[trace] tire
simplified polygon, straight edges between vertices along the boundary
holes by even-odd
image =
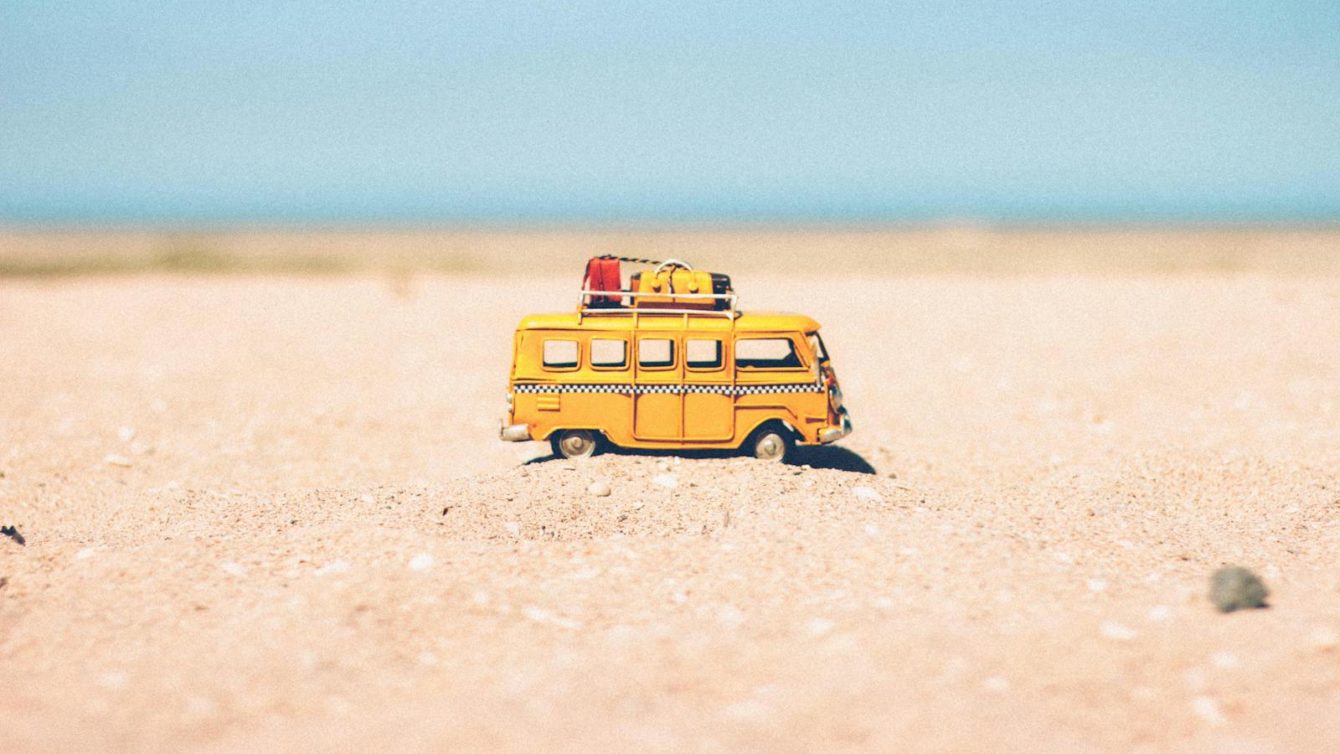
[[[746,444],[745,450],[757,459],[778,463],[783,462],[791,453],[794,443],[790,433],[783,428],[774,424],[765,424],[752,434]]]
[[[566,458],[586,458],[595,454],[598,448],[598,439],[595,433],[589,430],[560,430],[553,433],[550,439],[554,455]]]

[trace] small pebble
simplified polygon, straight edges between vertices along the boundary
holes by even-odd
[[[1136,631],[1120,623],[1112,621],[1109,621],[1102,624],[1100,628],[1100,632],[1103,637],[1115,641],[1130,641],[1135,639],[1139,635]]]
[[[1226,613],[1244,609],[1262,608],[1266,606],[1265,600],[1269,592],[1261,579],[1249,570],[1238,566],[1229,566],[1217,570],[1212,576],[1209,597],[1212,603],[1222,612]]]
[[[230,561],[226,561],[220,564],[221,570],[230,575],[237,577],[241,577],[246,575],[247,569],[242,565],[238,563]]]
[[[668,489],[672,489],[676,487],[678,483],[677,478],[672,474],[665,473],[655,476],[652,480],[652,484]]]
[[[1102,579],[1096,578],[1087,580],[1087,586],[1090,591],[1096,593],[1104,592],[1107,588],[1108,582]]]
[[[1340,638],[1335,630],[1325,626],[1321,626],[1314,629],[1311,633],[1309,639],[1313,647],[1322,651],[1330,651],[1336,648],[1340,643]]]
[[[806,625],[806,632],[812,637],[818,638],[827,634],[834,628],[835,624],[832,620],[820,617],[816,617],[809,620]]]
[[[1164,622],[1170,619],[1172,614],[1171,607],[1164,605],[1157,605],[1151,607],[1147,615],[1147,619],[1151,622]]]
[[[771,706],[759,700],[747,699],[727,706],[723,711],[724,716],[735,719],[751,721],[755,723],[761,723],[773,716],[774,711]]]
[[[610,496],[612,491],[610,486],[607,482],[601,481],[596,481],[589,486],[588,491],[591,495],[598,497],[606,497]]]
[[[350,570],[350,564],[346,561],[337,559],[318,568],[314,571],[314,575],[321,576],[328,574],[333,574],[344,573]]]
[[[136,435],[136,431],[133,427],[127,426],[121,426],[118,431],[118,438],[123,442],[129,442],[134,439]]]
[[[95,553],[95,548],[89,547],[84,547],[75,554],[75,560],[83,560],[92,557]]]
[[[1227,720],[1221,711],[1218,704],[1211,696],[1197,696],[1192,701],[1191,706],[1195,715],[1208,724],[1218,726],[1225,724]]]
[[[184,712],[187,716],[200,717],[212,715],[216,711],[217,707],[209,698],[192,694],[185,699]]]
[[[580,629],[583,624],[579,621],[562,617],[542,608],[534,606],[528,606],[523,609],[523,615],[528,619],[537,623],[551,625],[570,630]]]
[[[127,468],[132,466],[132,461],[125,456],[118,454],[107,454],[104,459],[104,463],[113,466]]]
[[[521,527],[519,523],[514,521],[504,523],[505,530],[512,536],[519,536],[521,532]]]
[[[1146,686],[1136,686],[1131,689],[1131,699],[1142,702],[1152,702],[1158,698],[1158,691],[1152,687]]]
[[[569,574],[568,578],[579,581],[585,581],[593,579],[600,574],[600,570],[593,567],[586,567]]]
[[[1006,678],[999,676],[992,676],[983,680],[982,684],[982,688],[993,693],[1003,693],[1009,690],[1010,684]]]
[[[421,553],[414,556],[408,563],[408,568],[413,571],[422,572],[427,570],[432,567],[434,563],[434,559],[432,555],[427,553]]]
[[[859,499],[872,502],[883,502],[883,498],[881,494],[873,488],[864,485],[852,487],[852,493]]]
[[[746,617],[743,612],[733,605],[728,604],[723,606],[718,610],[717,617],[720,624],[728,628],[734,628],[739,626],[744,622]]]
[[[129,679],[126,673],[117,671],[104,673],[99,679],[99,684],[105,688],[115,690],[120,690],[127,686]]]

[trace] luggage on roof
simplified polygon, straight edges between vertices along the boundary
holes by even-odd
[[[589,301],[591,307],[618,307],[622,305],[623,293],[621,278],[620,259],[610,256],[589,258],[584,275],[582,289],[592,291],[611,292],[619,295],[591,295]]]
[[[694,270],[686,263],[679,260],[657,261],[605,255],[588,260],[582,287],[584,306],[593,309],[619,308],[721,311],[734,310],[733,289],[728,275]],[[620,261],[656,266],[653,270],[632,273],[627,291],[621,287]]]
[[[686,264],[671,259],[657,267],[654,271],[635,273],[630,280],[630,291],[641,294],[630,297],[632,306],[639,308],[668,308],[722,310],[729,308],[730,302],[725,296],[733,293],[729,275],[694,270]]]

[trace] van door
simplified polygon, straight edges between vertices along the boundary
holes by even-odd
[[[685,392],[683,396],[684,437],[688,440],[723,441],[732,439],[734,432],[734,402],[732,370],[728,369],[728,345],[723,335],[687,334],[684,339]]]
[[[796,333],[750,333],[738,335],[734,341],[732,354],[737,383],[736,411],[742,415],[736,419],[747,427],[766,419],[779,418],[798,423],[801,416],[797,395],[814,392],[817,378],[813,365],[808,365]]]
[[[640,440],[677,441],[683,438],[683,403],[682,396],[683,368],[676,337],[668,334],[646,334],[637,336],[633,410],[634,416],[634,437]]]

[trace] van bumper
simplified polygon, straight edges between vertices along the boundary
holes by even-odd
[[[506,425],[505,423],[500,425],[500,439],[504,441],[515,442],[523,442],[531,440],[530,428],[528,424],[520,424]]]
[[[845,408],[839,411],[840,419],[839,426],[830,426],[819,430],[818,435],[818,439],[821,444],[828,444],[839,440],[849,435],[852,431],[852,423]]]

